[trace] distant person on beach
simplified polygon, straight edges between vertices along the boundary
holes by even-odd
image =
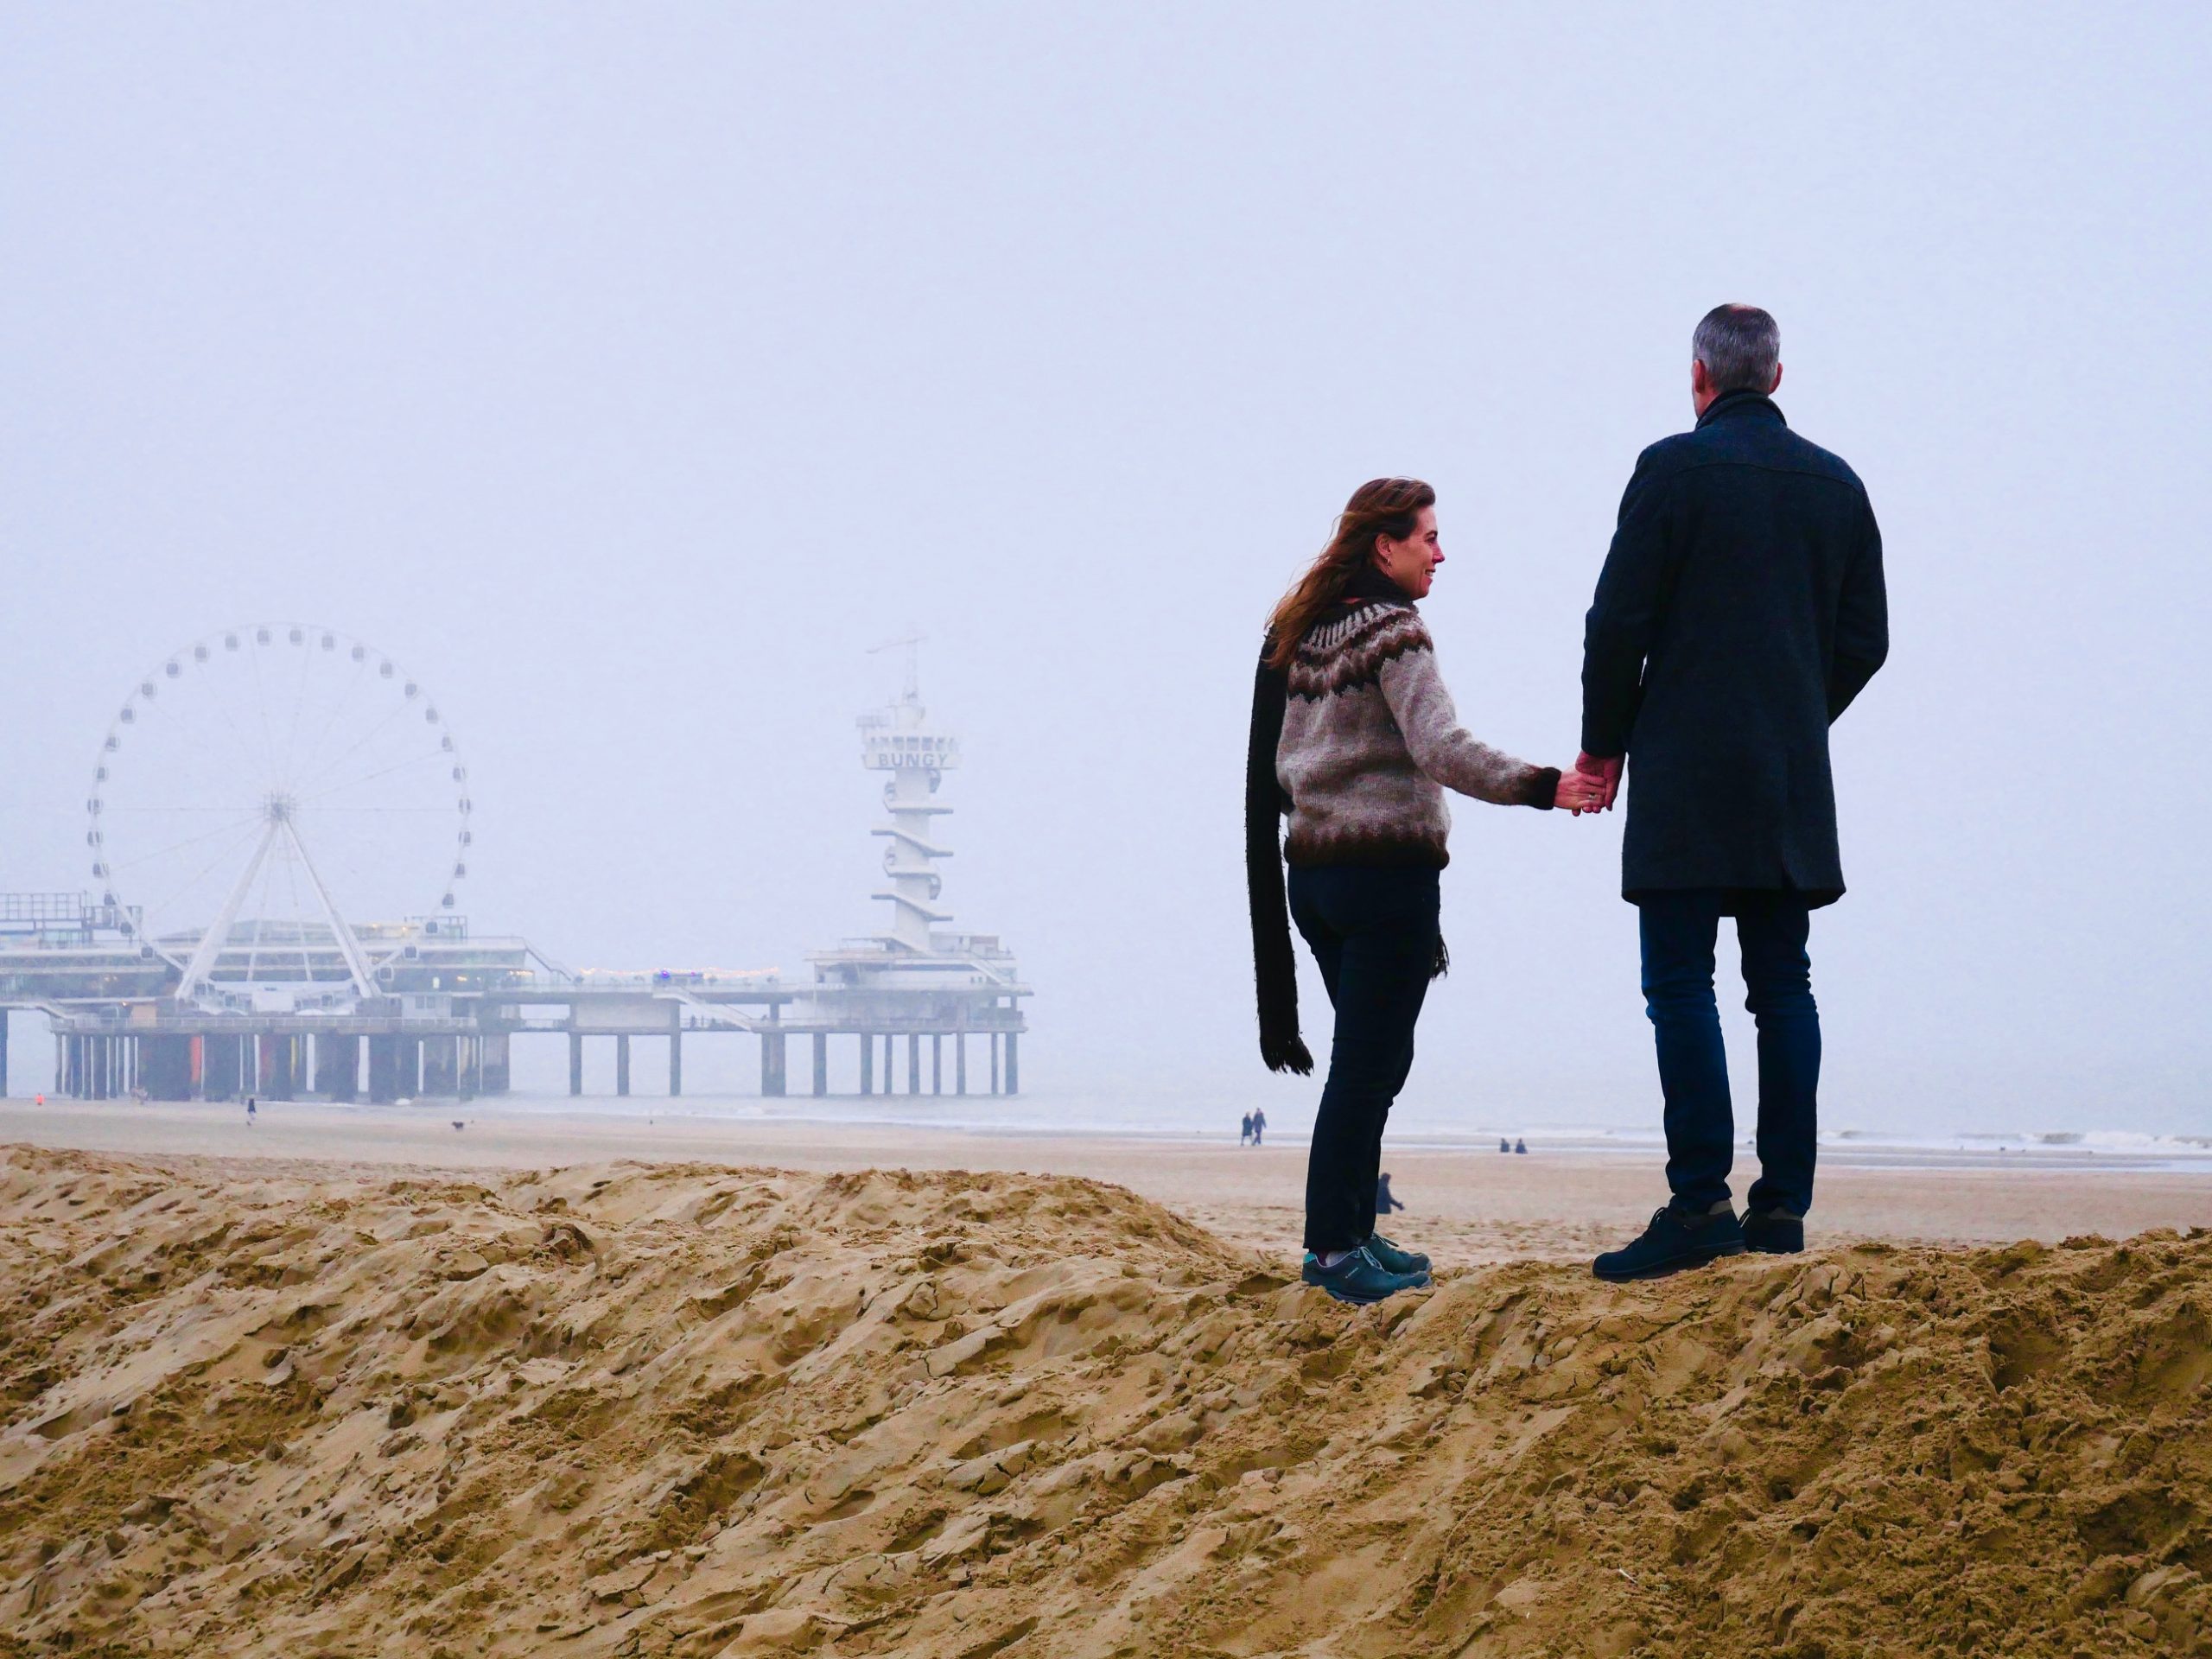
[[[1402,1202],[1395,1198],[1390,1187],[1391,1175],[1384,1172],[1378,1174],[1376,1200],[1377,1215],[1386,1215],[1395,1211],[1403,1211],[1406,1207]]]
[[[1777,326],[1765,310],[1727,304],[1709,312],[1694,330],[1690,370],[1695,428],[1644,449],[1628,485],[1586,626],[1581,772],[1601,782],[1609,809],[1626,767],[1631,785],[1623,849],[1623,897],[1639,906],[1643,986],[1656,1043],[1672,1196],[1636,1241],[1596,1258],[1595,1274],[1611,1281],[1656,1276],[1743,1251],[1798,1252],[1813,1195],[1821,1035],[1807,953],[1810,912],[1843,894],[1828,730],[1881,666],[1889,649],[1881,540],[1866,489],[1846,462],[1791,432],[1772,397],[1783,378]],[[1730,1200],[1734,1123],[1713,982],[1718,922],[1733,916],[1758,1052],[1758,1179],[1739,1220]]]
[[[1512,1147],[1513,1154],[1522,1155],[1527,1154],[1528,1149],[1524,1139],[1516,1138]]]
[[[256,1118],[257,1109],[255,1097],[249,1096],[246,1105],[246,1118],[249,1128],[253,1127]]]
[[[1263,1109],[1255,1109],[1252,1116],[1252,1144],[1256,1147],[1262,1144],[1266,1122],[1266,1119]]]
[[[1334,1010],[1332,1057],[1308,1154],[1302,1279],[1342,1301],[1370,1302],[1428,1282],[1427,1257],[1402,1250],[1374,1230],[1379,1154],[1387,1116],[1412,1066],[1414,1030],[1429,981],[1447,965],[1439,927],[1439,874],[1447,861],[1447,788],[1495,804],[1582,809],[1602,797],[1599,779],[1535,766],[1482,744],[1461,726],[1416,602],[1427,594],[1442,559],[1433,489],[1418,480],[1392,477],[1362,485],[1338,518],[1333,538],[1274,610],[1256,675],[1246,786],[1247,861],[1263,1061],[1274,1071],[1311,1071],[1313,1060],[1300,1035],[1291,919],[1311,947]]]
[[[1240,1130],[1240,1145],[1244,1145],[1251,1141],[1253,1134],[1253,1118],[1251,1114],[1248,1112],[1242,1116]]]
[[[1512,1150],[1512,1143],[1508,1140],[1502,1137],[1500,1141],[1498,1149],[1501,1154],[1510,1154]]]

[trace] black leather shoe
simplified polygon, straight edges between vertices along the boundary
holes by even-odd
[[[1671,1203],[1655,1212],[1644,1233],[1623,1249],[1598,1255],[1592,1271],[1601,1281],[1623,1281],[1660,1277],[1745,1251],[1745,1231],[1732,1208],[1724,1205],[1714,1212],[1701,1215],[1689,1212]]]
[[[1301,1271],[1302,1282],[1321,1288],[1334,1300],[1357,1304],[1371,1304],[1403,1290],[1427,1287],[1431,1281],[1426,1272],[1400,1274],[1388,1270],[1364,1245],[1349,1253],[1332,1268],[1323,1268],[1316,1253],[1306,1252]]]
[[[1747,1210],[1740,1220],[1745,1246],[1750,1252],[1769,1254],[1801,1254],[1804,1248],[1803,1219],[1777,1211]]]
[[[1429,1272],[1432,1263],[1424,1253],[1404,1250],[1378,1233],[1372,1233],[1367,1240],[1364,1247],[1386,1270],[1402,1275]]]

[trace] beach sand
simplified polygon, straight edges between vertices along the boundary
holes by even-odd
[[[526,1169],[615,1160],[730,1162],[822,1173],[878,1168],[989,1171],[1078,1176],[1123,1185],[1239,1245],[1294,1257],[1300,1238],[1306,1148],[1287,1136],[1255,1150],[1230,1141],[1102,1135],[969,1132],[866,1122],[778,1122],[680,1115],[648,1118],[570,1112],[478,1114],[467,1106],[376,1109],[267,1103],[250,1129],[240,1109],[226,1104],[0,1103],[0,1141],[132,1154],[159,1153],[452,1169]],[[2197,1171],[2098,1166],[2094,1160],[2039,1156],[1901,1159],[1894,1154],[1825,1154],[1809,1236],[1824,1240],[1987,1243],[2094,1234],[2119,1239],[2152,1227],[2212,1226],[2212,1159]],[[1384,1160],[1405,1210],[1382,1229],[1439,1259],[1461,1263],[1583,1258],[1637,1231],[1667,1195],[1658,1150],[1550,1150],[1540,1145],[1530,1155],[1391,1147]],[[1739,1185],[1757,1169],[1748,1151],[1738,1154]]]
[[[1300,1152],[779,1125],[601,1125],[465,1130],[279,1106],[251,1132],[201,1108],[73,1108],[9,1128],[170,1143],[167,1153],[0,1147],[0,1654],[530,1655],[1255,1656],[2180,1654],[2212,1640],[2212,1248],[2202,1176],[1839,1170],[1824,1188],[1825,1243],[1802,1259],[1741,1258],[1649,1286],[1606,1287],[1571,1258],[1649,1209],[1656,1172],[1633,1160],[1434,1154],[1394,1159],[1412,1242],[1457,1255],[1433,1289],[1354,1311],[1291,1281]]]

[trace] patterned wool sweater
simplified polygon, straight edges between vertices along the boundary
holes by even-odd
[[[1442,868],[1448,861],[1446,788],[1491,803],[1551,808],[1560,779],[1560,771],[1525,762],[1477,741],[1460,725],[1425,625],[1410,599],[1362,597],[1349,605],[1342,617],[1309,628],[1289,668],[1282,725],[1275,753],[1275,776],[1288,803],[1290,826],[1282,855],[1293,868],[1348,865]]]

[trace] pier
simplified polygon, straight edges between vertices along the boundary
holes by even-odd
[[[44,1014],[56,1040],[52,1094],[78,1099],[410,1101],[458,1100],[508,1093],[515,1043],[565,1039],[569,1094],[582,1095],[587,1045],[611,1043],[617,1096],[631,1092],[636,1039],[665,1046],[667,1095],[682,1096],[686,1044],[735,1039],[756,1046],[760,1095],[831,1094],[833,1065],[855,1095],[1018,1094],[1027,985],[998,937],[954,929],[940,904],[948,848],[935,826],[953,810],[936,798],[961,759],[957,741],[930,722],[916,683],[912,640],[900,640],[908,655],[903,694],[860,719],[861,766],[883,778],[885,887],[873,896],[891,907],[887,930],[810,956],[805,975],[672,969],[575,973],[518,936],[474,933],[447,891],[437,912],[388,923],[351,923],[315,871],[309,813],[289,787],[263,787],[245,820],[255,849],[211,922],[200,928],[158,932],[117,892],[0,893],[0,1008]],[[278,918],[252,913],[260,866],[279,856],[306,873],[313,913]],[[107,878],[105,760],[92,804],[95,875]],[[205,645],[171,660],[170,679],[210,655]],[[449,767],[462,793],[461,846],[468,845],[465,767]],[[0,1094],[9,1087],[6,1022],[0,1019]],[[292,629],[294,648],[313,650],[315,631]],[[261,645],[282,648],[284,632],[262,628]]]

